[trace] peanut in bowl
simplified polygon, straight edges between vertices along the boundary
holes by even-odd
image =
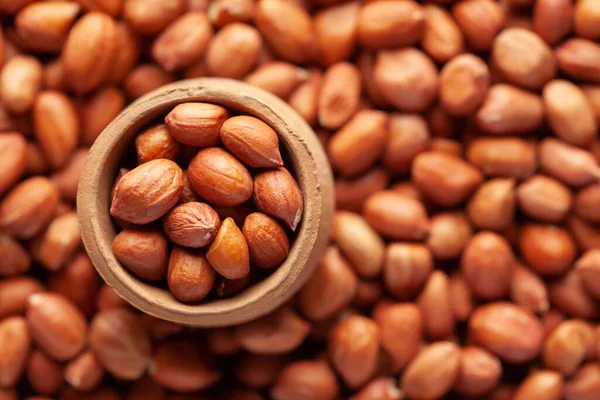
[[[193,326],[219,326],[240,323],[268,313],[293,295],[310,275],[325,247],[333,213],[333,193],[331,172],[324,153],[315,135],[296,113],[274,96],[245,84],[224,79],[199,79],[180,82],[166,86],[139,99],[112,122],[95,142],[85,166],[78,192],[78,210],[83,240],[91,259],[101,275],[122,297],[143,311],[160,318]],[[288,225],[288,232],[294,233],[287,258],[270,275],[230,298],[187,304],[177,300],[168,290],[136,276],[120,262],[113,247],[116,230],[111,215],[132,220],[149,211],[144,209],[131,218],[123,204],[115,204],[111,194],[117,172],[134,137],[147,124],[167,114],[176,106],[183,103],[210,103],[262,120],[276,132],[288,168],[297,180],[303,202],[302,221],[298,226],[298,216],[286,217],[276,215],[281,209],[267,211],[274,219]],[[200,150],[191,161],[199,164],[198,172],[206,179],[211,165],[220,161],[213,158],[234,158],[219,147],[208,147]],[[243,239],[241,222],[225,217],[211,239],[219,239],[221,244],[239,238]],[[191,186],[200,191],[211,204],[219,203],[216,208],[243,204],[250,196],[244,192],[241,200],[211,198],[210,188],[201,185],[207,180],[191,176]],[[177,179],[182,180],[175,163],[166,159],[158,159],[141,165],[161,168],[172,167],[176,172],[165,181],[166,185],[159,197],[169,197],[165,190]],[[170,226],[177,226],[177,207],[164,219],[163,226],[168,236],[177,241],[185,240],[174,233],[168,234]],[[217,264],[227,256],[208,246],[207,258]],[[186,259],[192,251],[176,246],[175,257]],[[222,275],[232,279],[239,278],[244,272],[222,270]],[[254,192],[254,202],[259,210],[267,210],[269,206],[261,205]],[[167,198],[168,207],[159,217],[174,207],[177,202]],[[115,192],[128,188],[125,182],[116,186]],[[146,217],[137,220],[137,224],[150,222]],[[178,207],[192,207],[187,202]],[[207,263],[199,262],[206,268],[211,267]],[[150,216],[151,221],[158,219]],[[156,203],[151,208],[155,211]]]

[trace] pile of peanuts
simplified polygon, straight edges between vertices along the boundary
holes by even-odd
[[[600,396],[600,145],[600,1],[594,0],[47,0],[1,0],[0,133],[0,399],[57,400],[261,400],[420,400],[434,399],[597,400]],[[195,330],[140,314],[101,282],[82,247],[75,209],[76,186],[88,149],[100,132],[130,101],[173,80],[210,75],[244,80],[284,99],[313,126],[326,149],[336,177],[337,208],[331,242],[314,275],[293,300],[270,315],[236,327]]]
[[[120,231],[113,240],[113,251],[116,257],[128,270],[141,279],[158,283],[166,278],[169,291],[180,302],[197,303],[212,295],[212,299],[232,296],[260,279],[258,267],[264,272],[278,268],[289,254],[290,241],[282,223],[293,233],[301,222],[304,207],[302,193],[296,180],[284,165],[277,133],[269,125],[257,118],[245,115],[230,116],[230,112],[223,107],[211,103],[191,102],[177,105],[163,119],[165,123],[152,124],[136,135],[134,142],[136,157],[125,157],[121,162],[127,164],[135,160],[133,169],[121,168],[113,186],[110,211]]]

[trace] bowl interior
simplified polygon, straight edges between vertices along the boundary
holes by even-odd
[[[91,148],[81,179],[78,196],[78,210],[84,243],[92,261],[104,280],[129,302],[143,311],[160,318],[194,326],[218,326],[234,324],[253,319],[274,309],[293,295],[311,274],[325,247],[333,213],[333,181],[325,155],[312,129],[286,104],[271,94],[237,81],[213,78],[205,78],[178,82],[159,89],[135,101],[107,127]],[[178,302],[167,290],[145,282],[134,276],[117,261],[112,251],[112,242],[116,232],[109,212],[110,192],[124,153],[142,127],[181,103],[201,101],[217,104],[238,112],[257,117],[271,126],[278,134],[282,150],[287,156],[288,167],[295,176],[302,190],[304,199],[304,216],[286,261],[271,274],[233,297],[191,305]]]

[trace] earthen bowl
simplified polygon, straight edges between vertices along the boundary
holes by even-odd
[[[268,92],[237,81],[213,78],[204,78],[182,81],[162,87],[138,99],[127,108],[103,131],[90,150],[79,185],[77,207],[84,246],[95,267],[106,282],[124,299],[142,311],[159,318],[187,325],[203,327],[232,325],[251,320],[270,312],[288,300],[307,280],[315,268],[327,244],[334,208],[333,178],[326,156],[314,132],[297,113],[281,100]],[[270,275],[233,297],[190,305],[179,302],[165,289],[138,279],[122,266],[113,253],[112,243],[116,233],[109,211],[111,189],[125,152],[141,128],[166,113],[179,103],[196,101],[218,104],[235,111],[258,117],[275,129],[279,136],[280,145],[287,155],[286,162],[298,181],[304,196],[304,215],[288,257],[284,263]]]

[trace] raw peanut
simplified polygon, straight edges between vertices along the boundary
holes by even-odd
[[[425,208],[421,202],[390,190],[376,192],[366,199],[364,206],[363,215],[371,226],[382,235],[391,239],[404,240],[423,240],[428,234],[430,229],[430,225]]]
[[[183,173],[180,167],[171,160],[163,159],[157,159],[141,165],[124,175],[115,186],[110,212],[113,216],[135,224],[145,224],[153,221],[164,215],[179,201],[183,185]]]
[[[87,391],[95,389],[101,381],[104,375],[104,369],[95,356],[91,351],[87,351],[73,360],[65,366],[64,378],[67,383],[79,391]]]
[[[419,293],[430,275],[433,268],[433,259],[431,253],[425,246],[418,244],[396,242],[388,244],[385,251],[385,257],[383,267],[383,281],[388,292],[394,297],[403,300],[407,300]]]
[[[172,294],[181,302],[190,303],[198,302],[207,296],[214,286],[216,275],[215,271],[204,255],[190,249],[181,248],[177,247],[172,250],[170,255],[167,275],[168,287]]]
[[[187,175],[188,177],[187,171],[183,171],[183,176],[184,180],[182,194],[181,193],[180,203],[183,204],[189,202],[199,202],[200,200],[199,196],[194,192],[190,184]]]
[[[379,326],[380,330],[381,345],[384,350],[387,351],[392,359],[394,368],[399,370],[405,368],[419,352],[421,344],[423,340],[423,320],[420,309],[416,305],[408,303],[399,303],[385,304],[379,303],[373,311],[373,317],[375,321]]]
[[[496,178],[483,183],[475,192],[468,203],[466,211],[470,220],[476,228],[498,231],[502,231],[508,228],[513,222],[515,214],[516,202],[516,194],[515,187],[516,181],[512,178]]]
[[[349,121],[354,116],[358,109],[361,89],[361,79],[359,70],[353,65],[347,62],[339,62],[329,67],[323,76],[322,84],[319,96],[318,107],[318,119],[321,126],[327,129],[337,129],[341,127]]]
[[[365,110],[359,112],[334,135],[329,142],[328,147],[328,152],[330,161],[335,169],[345,176],[353,176],[362,173],[371,167],[383,154],[388,133],[388,115],[379,111]]]
[[[464,47],[463,36],[458,25],[450,13],[441,7],[432,4],[424,5],[425,24],[421,44],[425,52],[433,58],[437,62],[446,62],[457,56],[464,51]]]
[[[226,356],[235,354],[241,351],[241,347],[234,335],[232,328],[226,327],[228,328],[213,328],[206,331],[205,341],[209,351],[214,355],[219,356]]]
[[[65,94],[55,91],[42,91],[36,98],[34,103],[32,112],[36,138],[50,164],[51,167],[56,169],[64,166],[75,149],[79,138],[80,130],[79,118],[75,105]]]
[[[277,61],[271,61],[259,66],[256,70],[246,76],[245,81],[250,84],[266,90],[283,99],[287,99],[294,90],[303,82],[309,78],[310,73],[306,70],[289,63]]]
[[[31,340],[26,321],[21,317],[10,317],[0,321],[0,352],[2,356],[0,359],[0,385],[4,387],[12,387],[18,382],[25,368],[27,358],[31,345]]]
[[[29,357],[26,368],[26,374],[28,382],[37,393],[47,395],[55,394],[63,385],[65,381],[63,377],[63,368],[61,364],[51,359],[42,352],[38,350],[34,350]]]
[[[57,58],[46,63],[43,70],[42,87],[48,90],[53,90],[62,91],[66,90],[66,87],[61,59]]]
[[[546,138],[540,142],[539,151],[540,166],[543,171],[561,181],[571,186],[584,186],[596,180],[600,175],[600,168],[591,153],[582,149],[570,145],[560,140],[550,138]]]
[[[551,309],[541,317],[546,337],[562,322],[566,319],[565,315],[560,311],[556,309]]]
[[[554,179],[543,175],[534,175],[517,187],[517,197],[520,210],[528,216],[541,221],[554,223],[559,222],[565,219],[571,207],[572,201],[572,194],[568,187]]]
[[[181,151],[181,146],[169,132],[166,126],[162,124],[151,127],[141,133],[136,137],[135,142],[136,151],[138,160],[138,164],[142,164],[146,162],[162,158],[176,161]]]
[[[600,40],[600,29],[598,25],[600,24],[600,8],[597,3],[592,0],[578,0],[575,5],[574,12],[574,29],[576,36],[592,40]]]
[[[504,26],[505,20],[504,12],[501,5],[491,0],[468,0],[456,4],[452,9],[452,13],[464,36],[469,46],[476,51],[482,51],[490,49],[496,36]]]
[[[150,366],[149,373],[153,380],[166,389],[183,393],[200,391],[209,388],[221,379],[221,372],[215,367],[213,358],[201,347],[197,346],[197,343],[185,338],[183,339],[170,339],[159,344],[156,348],[154,356]]]
[[[578,370],[579,366],[585,358],[586,353],[586,349],[581,332],[576,326],[562,322],[549,334],[545,341],[542,356],[542,360],[545,367],[551,369],[556,370],[567,376],[573,375]]]
[[[39,348],[57,361],[66,361],[71,359],[81,351],[85,344],[87,331],[87,323],[82,313],[76,308],[74,304],[63,296],[51,293],[35,293],[28,298],[27,320],[32,338]]]
[[[254,203],[259,210],[284,221],[291,230],[295,231],[303,216],[303,200],[302,193],[297,183],[294,178],[287,169],[280,167],[280,168],[259,173],[254,178],[254,188],[253,199]]]
[[[256,63],[263,44],[262,39],[258,31],[254,28],[248,25],[240,23],[233,23],[226,26],[215,35],[213,40],[209,44],[205,58],[206,65],[208,70],[212,76],[240,79],[245,75],[252,70]],[[237,55],[232,59],[231,54]]]
[[[28,144],[23,136],[17,132],[0,133],[0,159],[2,159],[3,171],[0,175],[0,196],[4,195],[4,193],[20,180],[27,170]]]
[[[535,313],[542,314],[548,312],[550,307],[546,285],[542,279],[532,271],[518,263],[513,273],[510,291],[510,299],[516,304]]]
[[[533,90],[539,89],[547,82],[555,76],[556,72],[556,68],[552,51],[548,45],[536,34],[526,29],[518,28],[510,28],[501,32],[494,41],[492,49],[491,61],[507,81],[525,88]]]
[[[432,60],[423,51],[413,48],[388,51],[383,51],[378,53],[373,71],[373,78],[376,86],[386,100],[399,110],[407,112],[421,112],[430,107],[436,95],[438,83],[438,71]],[[409,3],[404,1],[397,4]]]
[[[0,276],[4,277],[18,275],[22,274],[28,271],[31,265],[31,258],[27,252],[19,243],[6,233],[0,232]]]
[[[537,0],[534,5],[532,22],[534,31],[550,45],[554,45],[561,41],[570,31],[572,26],[573,4],[572,0]]]
[[[57,217],[51,222],[47,229],[37,240],[39,240],[39,245],[34,254],[35,259],[41,263],[45,268],[51,271],[56,271],[64,266],[67,261],[70,260],[82,244],[80,233],[79,224],[76,212],[72,211]]]
[[[125,95],[121,90],[114,87],[106,87],[96,90],[92,95],[85,97],[79,107],[81,122],[81,139],[84,144],[91,145],[109,123],[121,112],[125,105]]]
[[[276,381],[270,390],[270,395],[273,400],[334,400],[338,398],[340,389],[335,375],[325,361],[317,361],[307,360],[305,361],[296,361],[285,366],[281,371]]]
[[[62,51],[61,59],[67,81],[70,87],[78,94],[89,92],[99,87],[108,75],[112,64],[112,60],[117,48],[117,33],[116,24],[112,18],[105,14],[98,12],[89,12],[75,23],[68,36]]]
[[[280,265],[288,256],[290,244],[286,232],[275,220],[263,213],[255,212],[246,217],[242,228],[242,232],[247,243],[251,260],[253,264],[261,268],[271,269]]]
[[[563,324],[574,326],[576,330],[580,333],[585,349],[585,356],[586,360],[594,359],[597,354],[596,348],[599,336],[598,326],[590,322],[584,320],[578,319],[568,320]]]
[[[362,7],[359,14],[358,27],[358,38],[360,43],[367,48],[376,50],[388,48],[395,48],[409,46],[415,44],[422,38],[425,25],[425,17],[423,9],[420,5],[411,0],[399,2],[385,0],[387,1],[379,1],[367,4]]]
[[[439,91],[440,101],[445,110],[449,113],[455,116],[465,116],[470,114],[476,110],[483,102],[490,84],[490,73],[486,64],[479,58],[470,54],[463,54],[452,58],[442,69],[440,73],[440,86]]]
[[[97,313],[89,326],[89,346],[99,362],[107,371],[118,379],[127,380],[133,380],[138,379],[145,373],[151,362],[151,344],[149,335],[139,317],[131,311],[121,308],[115,308]]]
[[[311,327],[309,323],[297,315],[295,312],[288,308],[280,308],[274,312],[258,319],[239,325],[234,328],[234,334],[239,344],[246,350],[252,353],[261,354],[280,354],[289,352],[299,347],[307,336]]]
[[[42,175],[48,172],[49,167],[48,162],[40,147],[36,144],[32,142],[27,142],[26,147],[26,165],[25,172],[30,175]],[[18,155],[20,158],[20,149],[18,145],[16,145],[10,155]],[[12,171],[21,173],[18,163]],[[10,175],[6,174],[4,179],[13,179]],[[9,163],[11,161],[7,159]]]
[[[573,215],[568,218],[567,222],[569,231],[580,249],[584,251],[598,247],[600,247],[600,231],[593,225],[585,220]]]
[[[389,106],[389,102],[384,98],[375,80],[374,73],[376,58],[376,53],[361,52],[357,60],[357,66],[361,72],[362,80],[362,85],[365,90],[367,98],[375,105],[379,107],[385,107]]]
[[[473,140],[468,146],[466,152],[466,156],[467,160],[481,170],[484,174],[489,176],[512,177],[519,179],[523,179],[527,178],[533,174],[537,168],[537,160],[536,147],[532,144],[522,139],[514,137],[498,138],[491,138],[481,137]]]
[[[573,211],[580,217],[595,223],[600,222],[600,214],[596,208],[596,206],[600,200],[600,185],[595,184],[586,187],[579,190],[575,196],[573,207]]]
[[[499,384],[502,373],[502,366],[499,360],[493,355],[484,349],[472,346],[462,348],[461,358],[458,376],[454,385],[454,389],[459,393],[469,396],[476,396],[488,393]]]
[[[259,0],[256,6],[255,19],[255,23],[269,47],[272,51],[285,60],[296,63],[302,63],[310,61],[314,59],[316,54],[316,44],[311,17],[305,10],[292,2],[284,0]]]
[[[575,263],[575,267],[585,286],[594,297],[600,298],[600,250],[592,249],[584,253]]]
[[[430,143],[430,131],[424,118],[417,114],[392,114],[389,119],[389,133],[385,147],[382,161],[387,170],[394,174],[405,174],[409,172],[411,164],[415,156],[424,151],[428,150]]]
[[[116,17],[120,15],[125,0],[76,0],[81,4],[88,10],[99,10]]]
[[[435,258],[440,259],[452,259],[459,256],[472,235],[472,229],[467,219],[463,213],[457,212],[449,212],[447,213],[439,213],[433,216],[430,223],[430,228],[429,235],[426,241],[427,246]]]
[[[136,31],[143,34],[158,34],[185,11],[186,4],[185,0],[174,0],[170,1],[156,0],[126,0],[124,4],[123,13],[123,17],[132,28]]]
[[[164,278],[167,269],[168,249],[168,244],[164,235],[157,231],[147,230],[135,230],[125,229],[115,236],[113,243],[113,251],[117,259],[130,271],[141,278],[154,281]]]
[[[351,316],[336,325],[331,331],[328,343],[328,351],[329,357],[335,369],[347,385],[352,388],[356,388],[362,386],[372,378],[376,371],[378,362],[380,339],[380,330],[377,324],[368,318],[361,316]]]
[[[207,11],[207,14],[212,24],[216,26],[221,27],[234,24],[238,22],[248,22],[253,18],[255,5],[253,0],[218,0],[214,1],[200,0],[200,3],[205,2],[207,10],[202,7],[198,6],[198,11]],[[193,9],[190,5],[188,0],[188,9],[192,10]]]
[[[544,112],[543,103],[540,96],[506,84],[501,83],[494,85],[490,88],[482,105],[476,113],[475,117],[478,125],[481,129],[487,133],[499,135],[524,134],[534,130],[540,126],[543,120]]]
[[[352,305],[357,308],[361,310],[366,310],[370,309],[382,298],[384,293],[384,289],[382,284],[376,281],[370,281],[364,280],[359,282],[356,289],[356,293],[353,300]]]
[[[76,3],[59,0],[33,3],[24,8],[16,15],[14,24],[18,35],[27,45],[27,49],[42,51],[58,52],[62,47],[72,25],[80,11],[80,6]]]
[[[248,275],[249,271],[249,253],[248,246],[244,237],[232,218],[226,218],[222,223],[214,240],[206,253],[206,257],[211,266],[221,275],[228,279],[239,279]]]
[[[254,388],[263,388],[272,385],[278,374],[285,364],[287,357],[278,355],[262,355],[249,353],[245,353],[241,357],[235,364],[233,373],[238,381],[247,386]]]
[[[23,181],[6,194],[0,204],[0,226],[8,233],[20,239],[28,239],[39,233],[50,221],[59,202],[60,193],[57,187],[52,181],[45,177],[41,176],[35,176],[27,179]]]
[[[363,203],[370,195],[387,187],[390,179],[389,173],[385,170],[380,168],[372,168],[367,172],[353,179],[337,178],[335,182],[336,202],[337,209],[343,209],[353,211],[358,211],[362,210]]]
[[[353,1],[348,3],[344,3],[327,8],[321,10],[314,15],[313,25],[315,38],[318,50],[319,61],[325,66],[329,66],[337,62],[349,59],[353,52],[356,46],[358,32],[359,14],[361,8],[360,3]]]
[[[417,304],[420,308],[423,319],[424,331],[427,336],[433,340],[440,340],[445,339],[454,333],[456,323],[454,317],[453,310],[452,310],[448,276],[443,271],[434,271],[429,276],[421,293],[417,299]]]
[[[142,321],[151,335],[154,340],[161,340],[173,335],[180,333],[184,330],[184,326],[165,320],[160,319],[153,317],[148,314],[142,314]]]
[[[538,370],[528,375],[521,383],[514,394],[513,400],[543,399],[546,400],[558,400],[562,399],[563,387],[563,378],[559,373],[548,370]]]
[[[315,321],[322,321],[333,317],[349,305],[355,295],[358,281],[356,276],[347,261],[340,253],[337,247],[330,246],[325,251],[315,272],[301,290],[298,299],[298,306],[302,313],[309,319]]]
[[[600,308],[595,300],[589,293],[578,271],[572,270],[558,279],[548,284],[549,296],[551,304],[559,310],[569,315],[579,318],[590,319],[597,318],[600,312]]]
[[[126,93],[131,99],[135,99],[151,91],[174,81],[175,79],[173,75],[154,64],[143,64],[136,67],[124,78],[123,85]]]
[[[123,299],[120,296],[114,289],[107,285],[103,285],[100,289],[97,296],[96,303],[96,307],[98,311],[102,311],[107,310],[112,308],[127,307],[128,303]]]
[[[373,278],[379,276],[383,267],[385,244],[381,238],[361,215],[342,211],[335,212],[332,234],[332,239],[340,248],[357,273],[362,277],[367,278]]]
[[[555,226],[535,223],[528,223],[521,228],[519,238],[519,245],[521,254],[526,263],[537,272],[543,275],[558,275],[566,271],[571,267],[576,256],[576,246],[572,238],[566,230]]]
[[[219,148],[207,148],[197,153],[190,163],[187,173],[188,179],[193,190],[203,198],[215,204],[223,206],[231,207],[239,205],[245,202],[252,196],[253,190],[253,185],[252,178],[246,168],[234,157],[230,154]]]
[[[590,40],[577,38],[573,38],[565,41],[555,49],[555,56],[559,69],[568,76],[572,78],[596,83],[600,83],[600,45]]]
[[[86,160],[89,148],[81,148],[73,153],[70,159],[64,168],[54,173],[51,177],[61,193],[61,199],[75,203],[77,194],[78,185],[82,170]]]
[[[25,312],[27,305],[27,299],[30,295],[44,291],[44,288],[40,282],[30,277],[22,276],[23,277],[5,278],[0,283],[0,318],[3,319],[10,316],[19,315]]]
[[[595,114],[583,91],[577,86],[569,81],[561,80],[554,80],[545,86],[543,92],[543,100],[550,126],[555,134],[560,138],[571,144],[578,146],[586,146],[592,143],[596,139],[598,127]]]
[[[106,80],[108,84],[115,84],[123,82],[126,76],[132,71],[140,56],[140,42],[138,37],[132,30],[129,25],[122,21],[117,23],[116,49]]]
[[[380,377],[372,380],[371,382],[364,386],[362,390],[353,396],[353,400],[398,400],[402,399],[402,392],[397,388],[395,379],[390,377]]]
[[[201,147],[211,146],[217,144],[219,140],[219,133],[224,122],[229,116],[228,111],[221,106],[205,103],[183,103],[176,106],[165,118],[165,123],[169,131],[177,141],[190,146]]]
[[[227,119],[220,128],[220,137],[225,147],[244,163],[252,167],[275,168],[283,165],[283,163],[279,149],[279,142],[277,134],[271,127],[257,118],[246,116],[238,116]]]
[[[213,35],[212,28],[206,14],[199,12],[188,12],[174,21],[163,31],[160,34],[154,42],[152,48],[152,55],[158,64],[167,71],[171,71],[189,66],[199,59],[204,55]]]
[[[193,202],[189,202],[178,206],[173,209],[164,217],[163,224],[163,229],[171,241],[181,246],[196,248],[207,246],[216,238],[220,225],[220,221],[219,216],[213,208],[204,203]]]
[[[594,400],[600,390],[600,363],[592,362],[591,363],[585,364],[571,380],[567,381],[565,385],[563,394],[565,400]]]
[[[437,152],[424,152],[415,157],[412,167],[412,178],[418,189],[434,202],[444,207],[449,207],[457,205],[461,203],[480,185],[483,180],[483,176],[475,167],[459,158],[451,155]]]
[[[288,99],[288,104],[297,111],[300,116],[304,118],[308,124],[312,126],[316,125],[318,117],[318,107],[319,95],[322,83],[322,73],[315,71],[313,71],[307,81],[299,85],[291,94]],[[326,147],[325,143],[322,147]]]
[[[463,275],[457,272],[451,275],[449,283],[450,303],[454,316],[457,321],[464,322],[469,318],[474,307],[474,301],[472,291]]]
[[[36,96],[40,90],[42,81],[42,64],[36,59],[32,57],[21,55],[17,55],[4,64],[0,74],[0,97],[4,106],[11,112],[22,114],[29,111],[32,107]]]
[[[469,333],[473,341],[477,343],[493,353],[503,360],[511,363],[518,364],[529,362],[538,356],[541,350],[544,335],[543,328],[540,322],[535,316],[524,309],[508,302],[493,302],[476,308],[469,320]]]
[[[95,302],[100,284],[100,279],[90,260],[85,253],[80,252],[58,272],[52,274],[48,282],[48,289],[54,292],[60,293],[75,304],[86,316],[93,314],[95,307]]]
[[[410,398],[429,399],[436,399],[441,397],[451,389],[455,382],[458,376],[460,366],[461,352],[459,347],[455,343],[441,341],[431,344],[425,347],[412,361],[407,367],[400,381],[400,387]]]

